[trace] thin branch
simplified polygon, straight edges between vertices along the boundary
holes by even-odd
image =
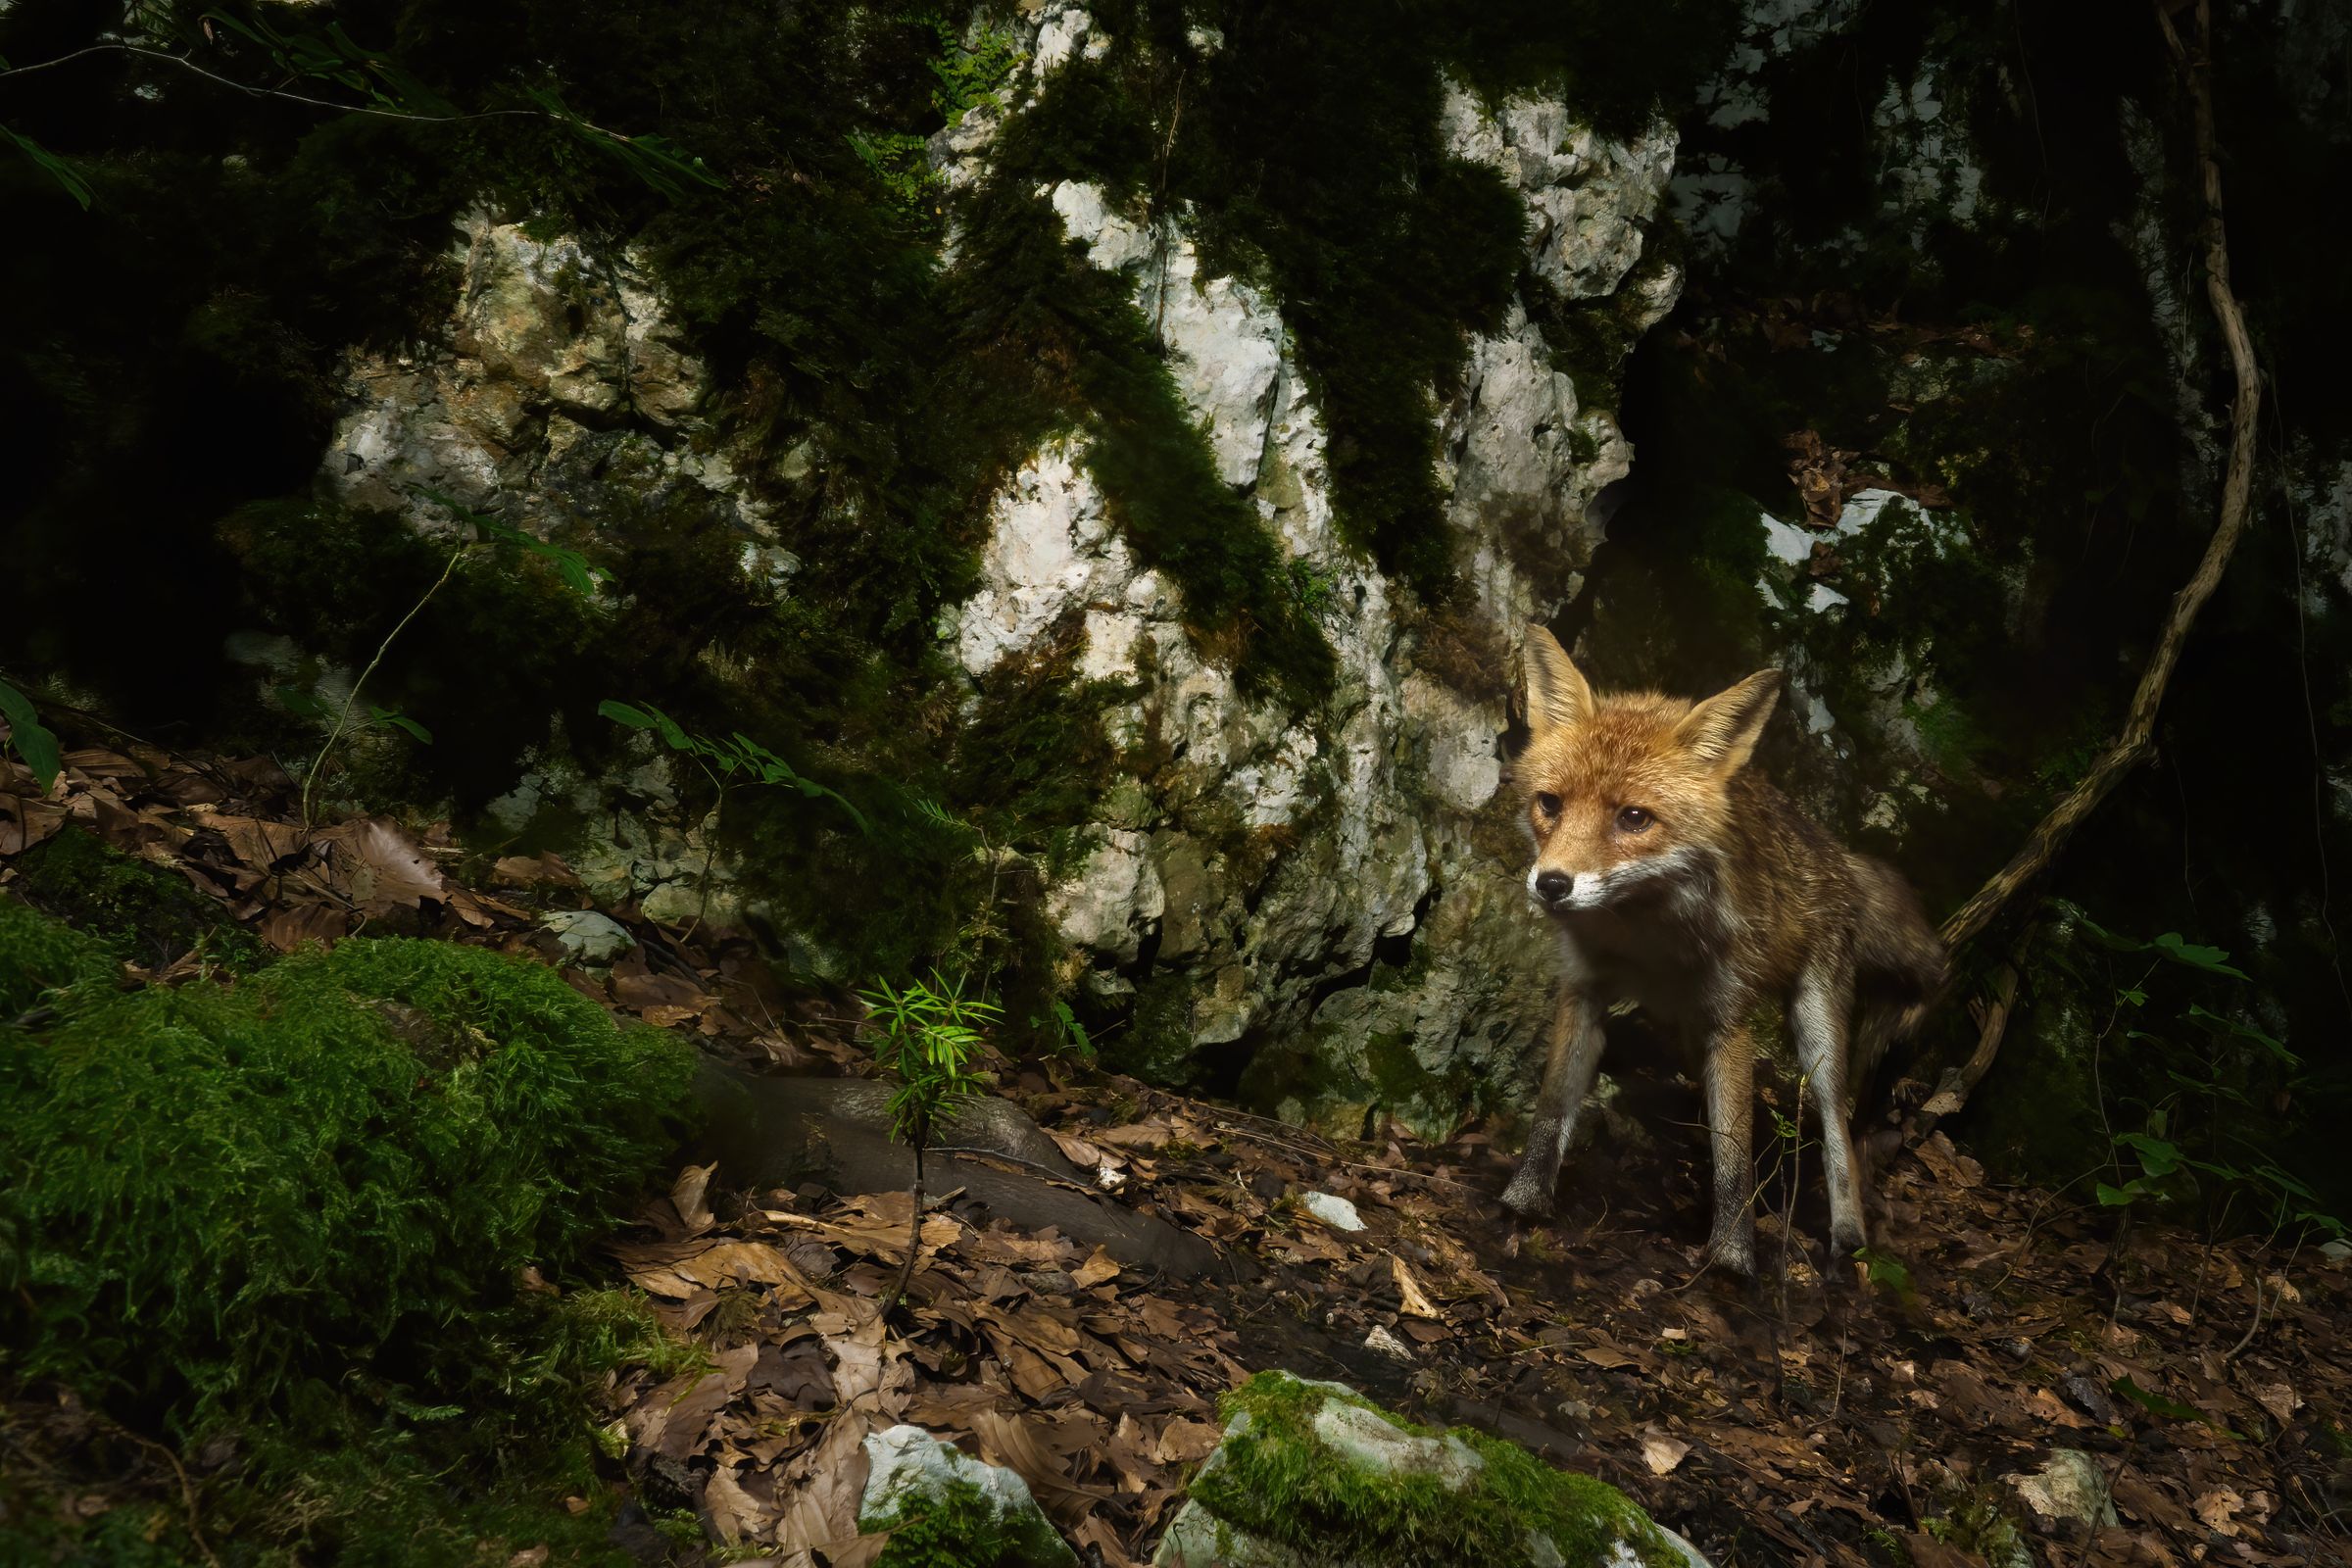
[[[123,53],[178,66],[208,79],[253,97],[268,97],[349,114],[427,123],[450,123],[499,118],[531,118],[570,123],[624,144],[635,139],[628,134],[609,129],[580,117],[558,114],[548,110],[513,108],[430,115],[368,105],[345,104],[275,88],[254,86],[204,69],[188,57],[126,43],[98,43],[50,60],[0,71],[0,80],[46,70],[95,53]]]
[[[301,800],[303,823],[307,831],[312,822],[313,790],[320,768],[346,727],[365,682],[376,669],[393,642],[448,581],[472,547],[469,541],[453,553],[442,574],[384,639],[369,663],[353,684],[327,740],[315,758],[305,779]]]
[[[2247,1349],[2262,1326],[2265,1300],[2264,1284],[2259,1264],[2254,1267],[2255,1308],[2253,1318],[2245,1334],[2223,1357],[2225,1363],[2231,1361]],[[2300,1233],[2286,1264],[2279,1269],[2280,1287],[2272,1303],[2274,1309],[2284,1298],[2288,1283],[2285,1270],[2290,1268],[2299,1252],[2303,1238]]]
[[[2174,27],[2165,0],[2154,0],[2157,23],[2189,86],[2206,217],[2203,226],[2208,297],[2235,370],[2230,451],[2217,525],[2195,573],[2177,595],[2141,679],[2121,734],[2083,779],[2049,812],[2011,860],[1945,922],[1942,932],[1946,945],[1956,947],[1979,935],[2052,862],[2072,833],[2101,804],[2122,778],[2151,754],[2158,710],[2191,626],[2217,586],[2248,523],[2261,388],[2255,356],[2239,301],[2232,290],[2226,235],[2211,74],[2212,25],[2209,0],[2195,0],[2200,45],[2193,56]]]

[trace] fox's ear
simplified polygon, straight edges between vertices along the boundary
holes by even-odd
[[[1755,673],[1695,707],[1677,726],[1674,738],[1719,773],[1732,774],[1747,762],[1760,739],[1785,681],[1782,672],[1770,669]]]
[[[1523,657],[1529,726],[1536,735],[1591,717],[1595,700],[1589,683],[1551,632],[1540,624],[1530,624]]]

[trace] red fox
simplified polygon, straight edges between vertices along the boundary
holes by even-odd
[[[1945,952],[1899,872],[1843,849],[1747,765],[1782,688],[1780,672],[1766,669],[1698,704],[1651,693],[1596,695],[1551,633],[1532,626],[1525,659],[1530,744],[1515,765],[1535,853],[1527,888],[1558,929],[1565,971],[1531,1139],[1503,1201],[1521,1216],[1547,1216],[1574,1122],[1602,1055],[1602,1019],[1613,1003],[1631,1000],[1659,1021],[1701,1040],[1714,1173],[1713,1260],[1744,1276],[1754,1272],[1750,1147],[1752,1050],[1747,1021],[1756,1004],[1782,998],[1795,1050],[1821,1115],[1834,1247],[1847,1256],[1868,1241],[1849,1128],[1852,1093],[1866,1082],[1889,1043],[1914,1029],[1944,981]]]

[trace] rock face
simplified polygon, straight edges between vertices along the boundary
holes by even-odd
[[[1460,390],[1441,412],[1446,512],[1467,588],[1438,650],[1431,615],[1345,543],[1335,527],[1324,431],[1276,302],[1250,281],[1209,271],[1180,218],[1159,225],[1093,184],[1066,180],[1046,192],[1066,232],[1095,265],[1127,279],[1225,481],[1250,500],[1310,594],[1341,672],[1338,692],[1307,714],[1248,697],[1187,632],[1176,594],[1117,539],[1077,437],[1042,448],[996,500],[980,590],[944,619],[942,635],[973,677],[1072,620],[1082,627],[1079,672],[1134,690],[1104,720],[1141,785],[1112,792],[1073,869],[1046,900],[1078,979],[1100,999],[1138,999],[1124,1064],[1172,1076],[1202,1051],[1233,1046],[1250,1060],[1242,1092],[1278,1112],[1353,1132],[1376,1107],[1442,1134],[1479,1095],[1507,1098],[1552,988],[1548,946],[1520,897],[1499,789],[1509,657],[1526,622],[1558,611],[1598,538],[1592,498],[1629,469],[1633,453],[1608,412],[1587,407],[1520,302],[1471,349]],[[1639,264],[1673,164],[1674,132],[1662,122],[1629,144],[1597,136],[1557,100],[1523,96],[1491,106],[1451,86],[1440,125],[1450,155],[1494,167],[1528,205],[1531,270],[1570,300],[1617,296],[1635,332],[1672,307],[1680,276]],[[1026,101],[970,118],[934,141],[934,161],[954,183],[982,177],[991,137]],[[1047,13],[1031,57],[1037,80],[1085,48],[1096,26],[1070,6]]]
[[[658,291],[637,258],[599,256],[571,237],[534,238],[529,226],[475,213],[466,219],[449,259],[460,277],[445,343],[415,356],[353,355],[344,368],[347,407],[327,455],[325,478],[351,505],[406,514],[427,528],[448,526],[448,514],[416,493],[423,486],[475,506],[502,496],[523,498],[522,514],[505,520],[543,534],[568,514],[600,512],[621,494],[641,504],[650,494],[687,486],[740,514],[749,541],[759,533],[757,514],[725,458],[690,439],[704,428],[696,414],[710,391],[707,372],[666,318]]]
[[[1551,1471],[1521,1448],[1464,1432],[1433,1433],[1396,1420],[1339,1384],[1261,1373],[1231,1397],[1226,1434],[1191,1482],[1190,1497],[1175,1517],[1152,1559],[1155,1568],[1302,1568],[1308,1564],[1390,1562],[1399,1539],[1459,1542],[1463,1559],[1505,1568],[1705,1568],[1705,1561],[1686,1541],[1656,1525],[1623,1494],[1590,1478]]]
[[[1055,435],[1022,461],[987,509],[978,588],[940,618],[941,648],[970,680],[961,711],[975,717],[982,676],[1077,632],[1076,674],[1120,693],[1100,715],[1126,780],[1104,790],[1042,897],[1069,983],[1133,1025],[1110,1034],[1123,1065],[1168,1080],[1246,1069],[1240,1092],[1268,1110],[1355,1132],[1376,1109],[1444,1135],[1470,1109],[1516,1100],[1552,988],[1550,947],[1521,896],[1498,741],[1521,629],[1568,602],[1600,535],[1595,497],[1631,468],[1632,446],[1544,338],[1539,307],[1606,310],[1621,332],[1637,334],[1674,304],[1680,273],[1645,255],[1677,145],[1665,122],[1625,143],[1595,134],[1559,99],[1528,94],[1492,103],[1449,84],[1436,127],[1449,156],[1491,167],[1527,206],[1528,296],[1469,345],[1460,384],[1436,412],[1443,516],[1463,589],[1443,611],[1421,604],[1341,535],[1323,425],[1278,302],[1263,285],[1210,267],[1180,213],[1153,223],[1141,205],[1079,179],[1041,188],[1069,240],[1133,292],[1216,470],[1279,544],[1293,586],[1336,657],[1337,688],[1309,711],[1245,692],[1226,662],[1195,639],[1175,585],[1128,546],[1079,432]],[[403,358],[355,354],[323,481],[347,504],[398,513],[428,532],[454,525],[424,487],[546,536],[594,527],[626,508],[688,508],[736,531],[746,575],[782,593],[798,566],[744,475],[785,473],[806,455],[753,451],[707,415],[713,387],[673,327],[645,261],[477,213],[449,259],[461,280],[444,342]],[[629,808],[553,757],[492,809],[511,830],[549,810],[612,824],[574,866],[600,897],[636,898],[655,916],[736,913],[724,877],[704,877],[707,823],[679,823],[650,751]],[[1011,24],[1023,69],[932,139],[930,165],[950,199],[990,179],[997,146],[1058,74],[1103,57],[1109,40],[1082,6],[1051,0]]]

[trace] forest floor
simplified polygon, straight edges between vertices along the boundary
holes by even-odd
[[[1061,1183],[1209,1239],[1223,1261],[1200,1278],[1156,1277],[955,1193],[934,1200],[906,1301],[885,1312],[912,1219],[906,1192],[732,1191],[724,1168],[691,1167],[607,1250],[612,1267],[651,1294],[667,1328],[704,1346],[710,1368],[667,1380],[624,1373],[604,1392],[618,1451],[619,1542],[652,1562],[675,1559],[676,1524],[691,1508],[720,1560],[862,1564],[883,1544],[855,1535],[866,1432],[908,1420],[1017,1471],[1072,1541],[1113,1566],[1145,1559],[1215,1438],[1219,1395],[1264,1367],[1339,1379],[1421,1421],[1476,1426],[1617,1485],[1721,1564],[2352,1562],[2352,1264],[2335,1250],[2118,1221],[2082,1196],[1997,1183],[1941,1132],[1909,1139],[1878,1174],[1880,1263],[1866,1280],[1829,1280],[1813,1149],[1782,1145],[1763,1181],[1760,1289],[1699,1269],[1707,1213],[1695,1089],[1636,1065],[1612,1120],[1645,1130],[1571,1158],[1558,1222],[1520,1226],[1496,1202],[1511,1162],[1476,1128],[1446,1143],[1344,1143],[1065,1061],[1007,1068],[1000,1085],[1094,1182]],[[536,956],[619,1013],[700,1036],[718,1056],[782,1072],[856,1072],[866,1057],[841,1000],[780,988],[742,938],[662,927],[630,908],[609,909],[638,944],[609,969],[574,965],[539,915],[588,905],[560,860],[467,857],[442,833],[369,819],[307,831],[273,763],[187,758],[128,744],[71,754],[65,785],[45,803],[0,799],[0,886],[12,856],[71,825],[181,873],[258,939],[280,951],[364,930],[437,935]],[[2094,1531],[2065,1515],[2081,1478],[2113,1495],[2110,1520]],[[208,972],[201,948],[136,977],[188,984]],[[1347,1199],[1363,1228],[1345,1231],[1316,1216],[1310,1194]]]

